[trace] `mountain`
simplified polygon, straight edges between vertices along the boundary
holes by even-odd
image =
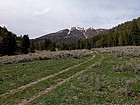
[[[60,31],[53,33],[47,34],[41,37],[34,39],[36,40],[31,40],[31,44],[30,48],[27,48],[32,52],[34,52],[34,50],[50,50],[54,51],[56,49],[61,50],[65,50],[84,49],[88,49],[101,47],[105,47],[124,46],[139,46],[140,44],[140,17],[136,19],[131,20],[133,21],[128,21],[124,23],[119,24],[119,25],[108,30],[106,29],[101,29],[87,28],[89,29],[78,27],[73,27],[69,29],[60,30]],[[0,27],[0,56],[3,55],[10,55],[23,53],[23,51],[22,51],[24,47],[22,43],[23,43],[24,36],[27,36],[28,38],[28,35],[26,35],[18,37],[16,35],[9,31],[4,27]],[[24,44],[25,46],[28,44]]]
[[[107,29],[101,29],[87,28],[89,29],[78,27],[73,27],[69,29],[64,29],[54,33],[47,34],[38,38],[35,39],[38,40],[42,40],[46,39],[46,38],[56,42],[62,43],[60,42],[66,42],[77,41],[77,40],[90,38],[99,34],[107,31]]]

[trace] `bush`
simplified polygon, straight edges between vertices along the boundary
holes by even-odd
[[[101,68],[102,68],[102,63],[101,62],[97,62],[97,64],[96,62],[94,67]]]
[[[103,91],[103,84],[102,77],[99,75],[97,75],[95,79],[95,85],[97,90],[99,91]]]
[[[0,64],[11,64],[15,63],[26,62],[34,60],[42,60],[55,59],[59,59],[74,58],[79,58],[88,56],[92,54],[93,52],[94,51],[86,50],[73,50],[71,51],[56,51],[52,52],[46,51],[41,52],[31,53],[24,55],[26,54],[20,55],[10,56],[6,56],[0,57]]]
[[[131,58],[136,57],[140,57],[140,46],[123,46],[121,47],[115,47],[101,48],[92,49],[94,50],[101,51],[99,52],[105,53],[109,53],[114,56],[119,57],[127,57]]]
[[[135,90],[131,88],[135,85],[134,84],[132,80],[127,80],[126,79],[125,83],[124,87],[125,85],[123,92],[126,96],[130,96],[132,97],[139,96],[140,95],[140,91],[139,90]]]
[[[128,62],[124,64],[120,65],[118,65],[114,66],[112,70],[116,72],[126,72],[131,71],[132,72],[139,73],[140,71],[140,66],[137,62],[136,64],[136,61],[130,61],[132,62]]]

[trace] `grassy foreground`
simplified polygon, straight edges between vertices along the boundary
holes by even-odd
[[[128,104],[139,105],[140,103],[140,73],[136,73],[132,71],[127,71],[117,72],[113,70],[113,67],[117,65],[123,64],[129,61],[131,59],[127,58],[123,58],[113,57],[107,54],[104,54],[104,60],[99,64],[95,67],[94,67],[89,71],[88,71],[77,77],[72,79],[71,81],[59,87],[52,92],[46,95],[43,95],[35,100],[31,104],[35,105],[37,104],[58,105],[56,104],[63,105],[85,105],[102,104],[106,105],[113,104]],[[138,60],[136,61],[140,63],[140,59],[136,59]]]
[[[2,65],[0,68],[0,104],[3,105],[26,104],[37,105],[82,105],[105,104],[140,104],[140,74],[139,70],[140,58],[119,57],[111,55],[108,53],[93,53],[93,55],[77,59],[69,58],[70,59],[52,60],[38,60],[25,63]],[[13,89],[16,89],[21,86],[31,83],[40,79],[47,76],[52,75],[67,69],[67,68],[71,68],[66,71],[42,81],[41,81],[26,88],[21,91],[17,91],[17,92],[4,95],[3,94],[8,92]],[[57,87],[48,92],[44,93],[46,89],[50,89],[55,86]],[[87,69],[88,70],[79,75],[74,75]],[[66,78],[71,78],[65,82]],[[64,82],[62,85],[58,83]],[[92,58],[94,54],[96,56],[93,58]],[[134,64],[130,62],[136,62]],[[74,65],[78,65],[75,68]],[[35,99],[34,96],[38,96]],[[94,66],[90,66],[94,64]],[[82,63],[79,65],[77,64]]]

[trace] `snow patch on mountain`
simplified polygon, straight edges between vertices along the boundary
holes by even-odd
[[[68,35],[72,32],[71,31],[70,29],[67,35]]]

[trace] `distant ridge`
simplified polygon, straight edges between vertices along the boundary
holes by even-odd
[[[77,40],[90,38],[99,34],[107,31],[107,29],[99,29],[89,28],[85,29],[87,28],[76,27],[72,27],[69,29],[64,29],[57,32],[44,35],[38,38],[35,39],[38,40],[42,40],[46,39],[46,38],[56,42],[60,42],[58,43],[64,42],[77,41]]]

